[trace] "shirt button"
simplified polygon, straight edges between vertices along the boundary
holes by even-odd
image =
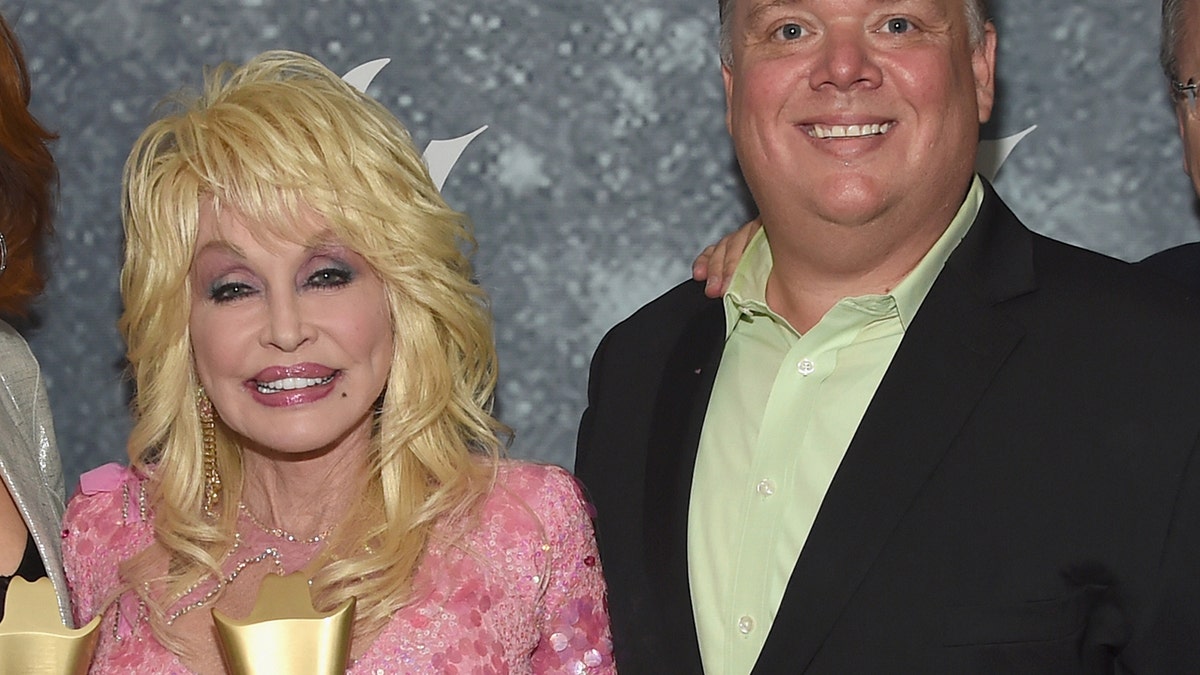
[[[756,490],[761,496],[766,497],[772,496],[776,491],[776,486],[773,480],[767,479],[763,479],[756,485]]]
[[[755,622],[753,618],[747,615],[744,615],[738,621],[738,629],[741,634],[748,635],[754,631],[755,627]]]
[[[798,371],[801,375],[806,377],[815,371],[815,365],[813,361],[807,358],[805,358],[800,360],[797,366]]]

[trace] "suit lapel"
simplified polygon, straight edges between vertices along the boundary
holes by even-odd
[[[43,513],[41,502],[29,504],[23,502],[40,495],[45,490],[40,481],[41,471],[37,463],[36,452],[31,449],[25,431],[16,424],[11,413],[12,406],[7,396],[0,393],[0,448],[0,475],[19,505],[33,514]]]
[[[714,300],[705,303],[683,332],[667,363],[653,414],[646,470],[645,521],[647,568],[655,588],[671,640],[668,651],[677,656],[681,672],[701,672],[700,657],[688,583],[687,544],[688,503],[700,435],[724,340],[724,316],[722,302]]]
[[[34,518],[45,515],[45,521],[35,524],[39,526],[48,526],[43,531],[58,531],[58,523],[48,522],[55,515],[61,518],[61,506],[51,511],[45,507],[53,501],[42,482],[42,470],[38,462],[38,450],[29,424],[19,424],[18,420],[29,420],[33,410],[23,412],[17,408],[16,395],[11,389],[16,386],[29,387],[28,380],[32,374],[23,366],[30,361],[28,355],[12,356],[12,349],[26,348],[23,342],[17,343],[7,336],[0,336],[0,361],[20,366],[20,370],[7,373],[0,381],[0,458],[0,473],[21,510]],[[0,323],[0,330],[14,331],[10,328]],[[31,396],[24,400],[33,400]]]
[[[852,441],[828,491],[806,543],[794,569],[772,629],[755,668],[755,673],[800,672],[809,664],[912,501],[935,470],[1003,362],[1021,338],[1022,331],[993,308],[997,302],[1033,290],[1031,234],[1020,225],[988,187],[979,217],[938,277],[911,324]]]

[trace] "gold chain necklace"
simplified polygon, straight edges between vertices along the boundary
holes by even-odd
[[[267,534],[293,543],[312,544],[320,543],[329,536],[331,529],[327,529],[311,537],[305,538],[300,538],[280,528],[269,527],[258,520],[243,502],[239,502],[238,506],[240,511],[244,514],[251,523]]]

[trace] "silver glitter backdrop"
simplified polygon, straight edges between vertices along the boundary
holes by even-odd
[[[606,328],[687,275],[693,254],[749,215],[724,128],[722,91],[715,49],[715,0],[343,0],[194,0],[24,0],[0,5],[23,41],[33,74],[36,112],[61,137],[54,147],[62,173],[51,281],[30,325],[22,327],[44,368],[68,479],[99,463],[125,458],[129,391],[118,334],[119,176],[124,156],[158,100],[182,86],[198,86],[202,66],[246,58],[268,48],[308,51],[339,73],[380,56],[393,59],[369,89],[408,125],[419,145],[491,125],[466,151],[443,191],[452,205],[469,213],[478,229],[478,278],[492,295],[501,363],[500,416],[518,431],[511,454],[570,466],[590,356]],[[1037,124],[1002,169],[996,186],[1032,227],[1048,234],[1131,260],[1200,235],[1167,96],[1156,63],[1158,4],[1148,0],[992,0],[1001,35],[998,112],[984,136],[1000,137]]]

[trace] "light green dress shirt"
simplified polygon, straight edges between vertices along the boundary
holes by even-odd
[[[914,315],[946,261],[976,218],[983,190],[977,177],[951,224],[913,271],[890,294],[843,298],[803,336],[766,305],[765,289],[772,266],[771,252],[762,230],[751,240],[724,296],[727,336],[701,436],[689,504],[688,557],[691,595],[705,673],[717,674],[747,673],[751,671],[773,622],[791,574],[829,486],[855,432]]]

